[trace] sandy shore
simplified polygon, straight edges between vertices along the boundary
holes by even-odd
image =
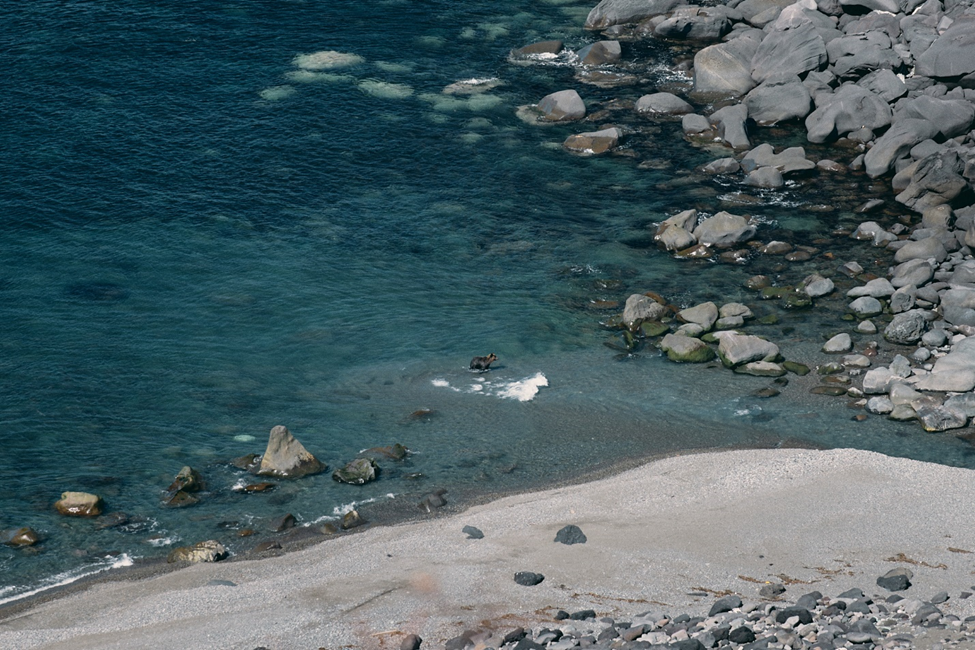
[[[429,647],[441,647],[444,640],[492,619],[500,629],[551,621],[555,611],[593,608],[600,614],[628,616],[648,610],[705,614],[716,593],[735,592],[754,603],[764,581],[784,582],[789,600],[815,589],[831,596],[851,587],[886,595],[874,580],[893,567],[906,566],[914,572],[914,586],[901,594],[925,599],[942,590],[951,594],[942,610],[964,616],[975,614],[975,597],[963,600],[958,595],[975,583],[975,519],[969,510],[975,493],[975,472],[853,450],[747,450],[665,458],[614,477],[582,485],[509,497],[451,516],[346,535],[297,552],[265,560],[198,565],[145,580],[96,583],[83,592],[53,600],[0,622],[0,647],[95,649],[151,647],[238,648],[398,647],[402,633],[418,633]],[[579,525],[589,541],[569,546],[553,542],[556,532],[567,524]],[[535,587],[521,587],[512,580],[518,570],[544,573],[545,581]],[[467,524],[483,530],[484,539],[473,540],[460,531]]]

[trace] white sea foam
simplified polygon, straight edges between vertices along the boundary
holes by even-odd
[[[380,496],[339,505],[333,508],[332,514],[324,515],[310,522],[305,526],[312,526],[318,524],[336,520],[341,518],[346,514],[354,510],[363,505],[377,502],[386,499],[394,499],[396,495],[393,493],[389,493]]]
[[[486,395],[506,399],[514,399],[520,401],[530,401],[537,395],[539,388],[549,386],[548,380],[543,373],[539,372],[532,376],[518,381],[502,381],[498,382],[487,380],[482,377],[475,378],[471,384],[465,388],[459,388],[451,385],[448,381],[441,379],[435,379],[431,382],[434,386],[446,388],[455,392]]]
[[[256,440],[255,436],[248,434],[240,434],[233,437],[234,440],[240,442],[250,442]]]
[[[279,85],[266,88],[259,92],[259,96],[266,101],[279,101],[288,98],[296,93],[296,89],[289,85]]]
[[[532,400],[538,392],[540,387],[546,387],[550,384],[543,373],[539,372],[532,376],[520,381],[510,383],[501,388],[498,394],[502,398],[515,399],[522,402]]]
[[[152,538],[145,541],[150,545],[156,547],[160,547],[169,546],[179,541],[181,537],[173,535],[174,536],[164,536]]]
[[[365,62],[364,58],[356,54],[336,51],[327,50],[306,54],[300,54],[295,56],[292,63],[298,67],[307,70],[319,70],[343,68],[361,64]]]
[[[94,565],[68,571],[52,576],[44,581],[38,587],[25,591],[18,591],[18,587],[6,587],[0,591],[0,605],[2,605],[35,595],[51,589],[64,586],[75,582],[83,578],[94,575],[113,569],[134,565],[134,558],[124,553],[118,556],[107,557]]]
[[[359,82],[358,87],[362,92],[374,97],[392,99],[401,99],[409,97],[414,93],[413,88],[408,85],[369,79]]]

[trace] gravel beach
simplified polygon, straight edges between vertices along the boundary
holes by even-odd
[[[825,451],[781,449],[715,452],[666,458],[600,481],[504,498],[459,514],[340,536],[303,550],[264,560],[200,564],[140,581],[96,582],[86,589],[10,615],[0,622],[0,648],[272,648],[399,647],[406,634],[419,634],[425,647],[440,647],[467,629],[505,629],[555,624],[556,612],[591,609],[600,617],[631,617],[645,611],[705,615],[718,597],[737,593],[745,603],[765,604],[759,590],[768,583],[782,584],[786,591],[773,599],[793,601],[812,590],[835,596],[854,587],[881,599],[892,595],[875,581],[893,568],[908,568],[914,576],[903,597],[926,600],[943,591],[949,595],[938,609],[962,619],[975,613],[975,599],[965,595],[975,581],[975,520],[968,514],[975,487],[975,472],[848,449]],[[567,525],[576,525],[585,537],[584,543],[556,543],[556,534]],[[518,571],[544,575],[542,583],[524,587],[513,580]],[[467,525],[484,533],[480,540],[462,532]]]

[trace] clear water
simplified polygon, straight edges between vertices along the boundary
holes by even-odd
[[[269,536],[268,521],[289,512],[305,524],[334,518],[352,503],[375,500],[411,513],[424,492],[443,486],[454,504],[480,495],[535,488],[650,455],[697,448],[804,443],[861,448],[975,468],[969,444],[877,418],[854,424],[843,400],[814,396],[796,379],[773,401],[748,396],[770,382],[717,369],[671,365],[648,348],[628,358],[602,345],[619,339],[600,324],[619,310],[593,309],[593,300],[618,300],[652,288],[680,304],[744,299],[761,315],[777,310],[740,288],[746,276],[767,270],[790,282],[835,265],[821,261],[775,270],[780,261],[756,260],[743,267],[674,259],[650,246],[651,225],[679,208],[744,211],[765,217],[761,237],[809,243],[853,222],[852,207],[882,189],[861,178],[825,178],[736,204],[737,185],[698,178],[692,169],[719,154],[688,146],[675,123],[650,124],[621,109],[608,115],[629,129],[627,156],[578,159],[557,146],[580,125],[539,127],[517,118],[517,109],[563,87],[578,87],[592,109],[683,81],[666,68],[675,54],[659,46],[627,44],[625,70],[641,77],[636,86],[609,90],[577,82],[569,65],[510,65],[508,50],[540,39],[561,38],[574,50],[597,38],[579,29],[591,3],[503,1],[488,3],[426,2],[53,2],[7,3],[0,8],[0,63],[5,71],[0,101],[0,370],[0,528],[32,526],[45,536],[42,545],[21,551],[0,546],[0,599],[125,558],[159,557],[176,545],[217,537],[235,553]],[[283,423],[319,458],[336,468],[364,448],[400,442],[415,452],[405,463],[385,463],[382,480],[362,487],[338,485],[327,474],[286,482],[267,494],[243,495],[230,489],[249,477],[227,465],[228,458],[264,451],[267,431]],[[844,328],[836,312],[781,313],[781,323],[763,329],[793,358],[816,363],[823,330]],[[97,521],[60,518],[51,505],[65,489],[96,492],[134,523],[100,530]],[[200,505],[176,511],[160,507],[161,494],[183,464],[203,472],[210,486]],[[323,50],[361,56],[358,64],[302,73],[293,58]],[[499,78],[504,84],[479,96],[444,95],[444,86],[470,78]],[[543,373],[547,383],[530,402],[504,397],[504,388]],[[844,241],[830,244],[840,259],[874,260],[877,251]],[[490,352],[501,357],[494,371],[479,377],[465,370],[470,357]],[[243,541],[236,532],[249,526],[259,533]],[[769,133],[787,144],[793,133]]]

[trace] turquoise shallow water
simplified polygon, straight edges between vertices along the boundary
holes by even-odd
[[[577,126],[537,127],[519,120],[515,110],[563,87],[577,87],[593,105],[675,83],[664,47],[626,45],[631,60],[645,61],[639,85],[614,91],[580,84],[567,66],[515,66],[505,61],[509,48],[544,38],[562,38],[574,49],[594,39],[580,30],[588,3],[491,3],[226,2],[212,8],[173,2],[101,4],[38,2],[1,8],[3,81],[0,174],[0,417],[2,421],[0,528],[32,525],[45,541],[30,551],[0,548],[0,599],[124,558],[159,557],[175,545],[216,537],[240,553],[239,528],[254,527],[265,540],[269,519],[291,512],[304,524],[333,517],[354,501],[388,500],[410,513],[424,492],[446,486],[451,502],[572,479],[619,462],[690,449],[800,441],[823,446],[848,445],[955,465],[975,466],[969,444],[878,419],[853,424],[843,403],[794,390],[773,401],[748,396],[769,382],[705,368],[674,366],[649,350],[623,360],[602,344],[616,336],[600,325],[615,312],[594,309],[591,302],[654,289],[680,304],[755,299],[740,288],[743,279],[772,265],[759,260],[744,268],[675,260],[650,246],[651,224],[679,208],[723,209],[737,188],[688,175],[712,154],[687,146],[674,123],[640,124],[629,140],[632,157],[575,158],[556,146]],[[229,458],[263,451],[268,430],[285,423],[311,451],[334,468],[366,447],[402,442],[415,452],[404,464],[386,464],[382,480],[360,488],[338,485],[326,474],[282,484],[270,494],[245,496],[230,489],[247,477],[225,464]],[[747,209],[764,217],[763,236],[807,243],[849,222],[869,183],[851,177],[765,195]],[[796,358],[814,360],[822,329],[843,327],[834,315],[782,314],[782,324],[766,331]],[[51,505],[64,490],[94,491],[133,520],[128,527],[100,530],[96,521],[58,518]],[[202,470],[210,486],[201,505],[179,511],[160,508],[161,492],[186,463]],[[301,72],[293,57],[322,50],[356,54],[358,64]],[[504,84],[482,96],[443,95],[445,85],[470,78],[499,78]],[[507,398],[503,391],[541,374],[547,383],[530,402]],[[494,371],[478,378],[465,370],[470,357],[490,352],[501,357]],[[838,243],[838,254],[861,255],[853,244]],[[783,271],[799,278],[823,263]],[[804,209],[824,202],[836,209],[826,212]],[[410,418],[420,408],[434,411],[430,418]]]

